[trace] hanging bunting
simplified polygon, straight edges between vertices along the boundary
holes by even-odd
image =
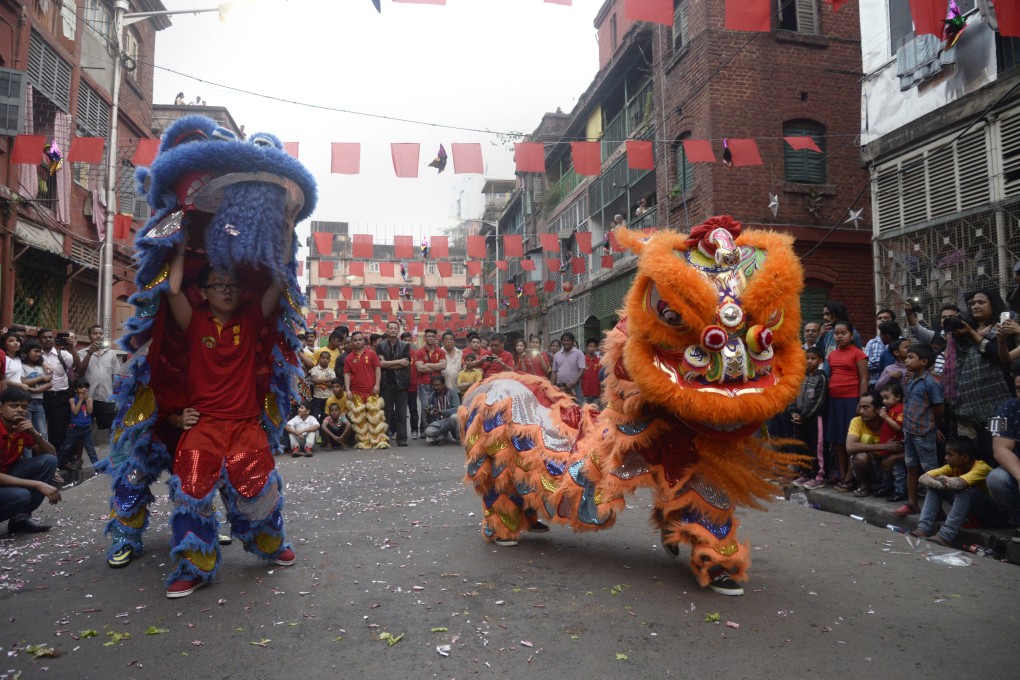
[[[318,299],[314,301],[316,305],[320,311],[324,309],[325,304],[325,300]]]
[[[535,261],[529,258],[524,258],[520,260],[520,264],[522,271],[536,271],[536,265]]]
[[[523,237],[520,235],[507,235],[502,237],[504,249],[504,255],[508,257],[523,257]]]
[[[550,280],[546,280],[543,284],[543,288],[544,292],[548,293],[552,292],[556,289],[556,285],[555,281]]]
[[[580,231],[575,234],[575,240],[579,249],[582,254],[592,254],[592,236],[591,232],[580,232]]]
[[[770,0],[725,0],[725,29],[734,31],[771,32],[771,15]]]
[[[531,172],[546,173],[544,144],[532,142],[514,143],[514,155],[517,173]]]
[[[578,175],[593,176],[601,175],[602,166],[601,153],[601,142],[571,142],[571,152],[574,170]]]
[[[444,278],[448,278],[452,276],[452,263],[448,262],[437,262],[437,269],[440,276]]]
[[[377,293],[375,288],[367,285],[364,289],[365,300],[373,301],[377,299]]]
[[[350,286],[343,286],[339,289],[341,294],[345,300],[353,300],[353,288]]]
[[[407,264],[407,271],[411,277],[419,277],[419,278],[424,276],[424,263],[420,261],[412,261]]]
[[[467,256],[471,258],[484,259],[487,257],[486,248],[486,239],[484,236],[474,235],[472,236],[468,236],[466,240],[467,250]]]
[[[481,144],[477,143],[452,143],[451,146],[455,174],[484,174],[484,165],[482,155]]]
[[[327,295],[327,286],[316,286],[312,289],[314,293],[316,298],[321,299],[325,299]]]
[[[386,278],[393,278],[395,274],[395,268],[393,262],[380,262],[379,265],[379,272],[381,277]]]
[[[732,162],[734,167],[753,166],[762,166],[763,162],[759,153],[757,145],[754,139],[729,139],[729,148],[732,153]]]
[[[332,279],[334,276],[334,261],[319,261],[318,266],[318,275],[320,279]]]
[[[612,269],[614,264],[614,260],[613,255],[601,255],[601,267],[604,269]]]
[[[362,261],[353,261],[349,263],[349,274],[353,276],[360,277],[365,277],[365,263]]]
[[[475,260],[470,260],[466,262],[466,267],[468,275],[473,277],[481,275],[482,271],[482,262]]]
[[[540,240],[543,250],[549,252],[560,252],[560,243],[558,235],[556,234],[545,233],[540,235]]]
[[[555,258],[545,257],[545,264],[547,272],[552,273],[558,272],[560,268],[561,263],[559,258]]]
[[[409,260],[414,258],[414,245],[412,236],[402,235],[398,235],[394,237],[394,258],[402,260]]]
[[[943,37],[944,21],[946,15],[947,5],[946,0],[909,0],[910,12],[914,27],[914,34],[918,36],[928,34]]]
[[[283,142],[283,147],[285,152],[296,159],[300,158],[299,157],[299,142]]]
[[[1020,38],[1020,0],[994,0],[993,4],[996,11],[996,17],[998,22],[1000,37],[1009,37]]]
[[[628,140],[626,143],[626,153],[628,168],[632,170],[654,170],[654,147],[652,141],[646,141]]]
[[[573,274],[584,274],[586,269],[585,265],[586,265],[585,259],[580,257],[575,257],[571,259],[571,269]]]
[[[636,21],[643,21],[661,24],[672,27],[674,22],[674,0],[624,0],[624,17],[629,20]]]
[[[399,178],[417,178],[419,165],[420,145],[416,143],[391,143],[391,156],[395,175]]]
[[[706,140],[699,140],[687,139],[682,141],[685,156],[688,162],[705,162],[712,163],[717,162],[710,141]]]
[[[823,153],[811,136],[792,136],[790,137],[784,137],[785,142],[794,150],[807,150],[819,153]]]
[[[304,261],[296,261],[296,276],[299,277],[303,276],[304,265]]]
[[[101,137],[76,137],[71,140],[67,156],[67,162],[80,162],[94,164],[102,164],[105,145],[105,139]]]
[[[507,272],[508,270],[508,262],[505,260],[497,260],[495,263],[496,268],[500,271]]]
[[[842,6],[844,6],[850,0],[825,0],[826,3],[832,5],[834,12],[838,12]]]
[[[312,234],[315,244],[316,252],[323,256],[332,256],[333,246],[334,234],[327,232],[313,232]]]
[[[431,254],[434,259],[444,259],[449,257],[449,236],[431,236]]]
[[[140,139],[133,155],[131,161],[135,166],[149,167],[155,159],[159,148],[160,140],[156,139]]]
[[[436,289],[436,297],[439,299],[444,299],[448,297],[448,286],[438,286]]]
[[[369,234],[354,234],[352,237],[353,244],[352,249],[352,257],[360,259],[373,259],[373,235]]]
[[[361,147],[360,143],[343,143],[335,142],[331,144],[331,173],[338,174],[356,175],[360,173],[360,153]]]

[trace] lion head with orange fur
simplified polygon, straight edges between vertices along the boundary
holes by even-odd
[[[666,410],[703,435],[727,439],[748,437],[795,399],[804,374],[805,358],[799,340],[802,269],[788,235],[762,230],[746,230],[729,216],[717,216],[692,230],[690,236],[667,230],[648,234],[619,228],[615,233],[618,242],[639,255],[638,273],[626,300],[621,322],[608,339],[606,393],[608,405],[631,417],[651,406]]]

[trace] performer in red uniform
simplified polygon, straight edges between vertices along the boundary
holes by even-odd
[[[283,533],[281,482],[275,467],[269,442],[259,420],[260,407],[256,400],[255,361],[258,339],[269,316],[276,310],[284,286],[271,282],[258,303],[241,304],[242,291],[234,274],[214,271],[207,264],[198,277],[203,304],[194,309],[182,289],[187,236],[172,259],[169,275],[168,301],[174,322],[183,330],[189,354],[186,403],[201,414],[198,423],[183,434],[174,455],[170,491],[173,504],[171,558],[178,562],[169,579],[168,598],[185,597],[210,581],[219,563],[218,524],[212,505],[216,492],[222,488],[233,533],[241,538],[247,550],[283,566],[292,565],[296,558]]]

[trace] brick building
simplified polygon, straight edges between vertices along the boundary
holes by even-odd
[[[66,163],[52,175],[44,163],[41,148],[39,165],[13,164],[11,157],[15,134],[32,134],[56,141],[66,157],[72,137],[108,137],[110,127],[113,57],[119,43],[112,35],[112,6],[105,0],[52,0],[48,2],[21,2],[0,0],[0,206],[4,227],[0,240],[0,321],[83,331],[99,319],[98,295],[106,185],[106,164]],[[155,32],[171,25],[166,17],[153,17],[126,28],[118,50],[125,55],[119,103],[117,164],[118,212],[133,216],[135,229],[149,216],[144,201],[135,195],[131,159],[140,139],[151,138],[153,71]],[[134,290],[130,235],[116,242],[114,262],[114,334],[131,312],[125,298]],[[133,0],[129,11],[166,11],[160,0]]]
[[[775,0],[770,33],[725,31],[724,3],[705,0],[675,0],[674,27],[626,20],[622,0],[605,0],[594,21],[599,35],[600,70],[571,112],[536,129],[535,141],[546,141],[546,177],[524,176],[507,212],[513,213],[516,199],[529,219],[505,218],[507,231],[519,222],[534,245],[542,232],[560,236],[561,254],[532,250],[526,256],[585,259],[585,273],[552,273],[560,286],[543,301],[544,317],[527,319],[524,312],[508,317],[506,326],[527,334],[541,332],[547,339],[569,329],[580,337],[596,337],[609,328],[634,276],[635,259],[628,253],[613,253],[613,267],[603,267],[603,247],[589,255],[578,252],[575,234],[588,231],[594,244],[602,244],[616,214],[623,216],[631,227],[666,227],[683,231],[716,214],[731,214],[747,226],[776,228],[795,235],[797,251],[805,258],[806,287],[802,302],[804,318],[820,318],[822,302],[829,297],[844,301],[866,337],[873,334],[874,291],[867,173],[861,169],[857,151],[860,63],[859,19],[856,4],[845,4],[838,13],[820,0]],[[688,162],[681,143],[686,138],[710,140],[720,162],[723,138],[755,138],[765,165],[746,167]],[[601,141],[603,171],[599,177],[578,176],[572,166],[569,141]],[[627,139],[652,139],[655,151],[655,170],[629,170],[624,151]],[[783,136],[811,136],[824,153],[795,151],[783,142]],[[842,221],[854,200],[864,210],[857,224]],[[779,196],[778,214],[772,216],[769,193]],[[637,216],[638,200],[645,199],[650,209]],[[569,295],[560,287],[567,281],[574,286]]]

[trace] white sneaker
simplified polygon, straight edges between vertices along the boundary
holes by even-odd
[[[496,545],[504,547],[512,547],[518,545],[518,540],[514,539],[495,539],[494,542]]]
[[[419,439],[419,432],[415,431],[410,432],[412,433],[410,438],[415,440]]]

